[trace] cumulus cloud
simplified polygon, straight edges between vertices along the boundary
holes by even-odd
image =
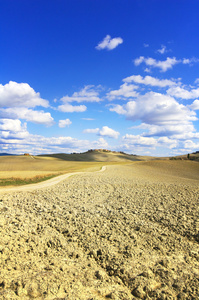
[[[85,133],[93,133],[97,134],[101,136],[117,139],[120,134],[120,133],[112,129],[107,126],[103,126],[102,129],[97,128],[93,129],[86,129],[82,132]]]
[[[48,107],[50,106],[47,100],[41,98],[39,93],[34,91],[34,89],[30,87],[28,83],[19,83],[12,81],[8,82],[10,83],[4,85],[0,84],[0,118],[5,118],[9,119],[13,119],[13,122],[22,122],[16,119],[20,119],[39,124],[43,124],[47,126],[53,126],[54,120],[49,112],[45,112],[42,110],[33,110],[32,108],[37,106]]]
[[[195,89],[192,89],[188,90],[182,87],[178,86],[172,86],[174,87],[170,87],[167,91],[167,94],[171,96],[173,96],[177,98],[186,99],[191,99],[198,98],[199,96],[199,88]]]
[[[157,144],[158,142],[157,146],[161,147],[165,147],[171,149],[173,149],[177,147],[179,143],[178,140],[164,136],[165,137],[161,137],[157,139]]]
[[[184,143],[184,148],[188,150],[186,151],[191,150],[189,151],[198,150],[199,148],[199,142],[196,143],[191,140],[186,140]]]
[[[155,68],[159,68],[162,72],[166,72],[168,69],[172,69],[173,66],[181,62],[182,61],[178,60],[174,57],[173,58],[167,57],[167,59],[163,61],[157,60],[153,58],[145,58],[144,56],[140,56],[140,57],[135,59],[134,62],[135,65],[137,66],[144,62],[148,67]]]
[[[67,119],[63,120],[59,120],[59,127],[62,128],[67,127],[65,126],[69,126],[73,123],[69,120],[71,119]]]
[[[110,35],[107,35],[95,48],[98,50],[102,50],[104,49],[111,50],[115,49],[118,45],[123,43],[123,39],[120,37],[112,38],[112,40]]]
[[[145,137],[138,135],[127,134],[121,138],[125,144],[136,146],[150,147],[154,147],[157,146],[157,142],[155,138],[149,137]]]
[[[195,129],[192,123],[187,122],[183,123],[176,124],[156,125],[143,123],[137,126],[133,126],[132,129],[138,129],[147,130],[143,132],[142,135],[147,137],[153,136],[157,136],[161,137],[166,136],[171,136],[175,138],[184,139],[186,139],[188,135],[187,135],[188,133],[190,137],[190,133],[192,134]]]
[[[63,112],[67,112],[71,113],[76,112],[83,112],[87,110],[87,107],[84,105],[74,106],[70,104],[67,103],[59,106],[58,105],[58,110]]]
[[[195,58],[191,58],[191,59],[184,58],[182,61],[183,64],[187,64],[192,65],[194,63],[195,63],[199,62],[199,59]]]
[[[34,135],[29,133],[26,129],[26,124],[22,125],[18,119],[13,124],[13,120],[1,120],[0,125],[2,130],[0,132],[0,150],[5,151],[9,153],[13,153],[20,154],[26,152],[35,154],[46,153],[69,152],[80,152],[85,151],[91,148],[109,148],[108,143],[101,137],[98,139],[93,141],[85,140],[80,140],[69,136],[53,137],[46,137],[39,135]],[[15,129],[15,132],[10,129]]]
[[[191,111],[190,109],[183,105],[178,103],[173,97],[166,95],[158,93],[153,92],[149,92],[144,95],[141,95],[137,97],[136,101],[130,101],[124,105],[115,105],[109,110],[117,112],[116,113],[125,115],[127,119],[134,121],[139,120],[143,122],[148,124],[163,125],[167,125],[173,124],[173,125],[185,122],[197,120],[195,112]]]
[[[24,119],[24,120],[38,124],[42,124],[48,126],[49,126],[53,125],[54,121],[54,120],[49,112],[37,111],[23,107],[17,108],[19,107],[11,108],[5,108],[0,109],[0,117],[4,117],[3,116],[10,119]]]
[[[163,61],[154,59],[155,58],[140,56],[140,57],[135,59],[134,62],[135,66],[137,66],[141,64],[141,63],[145,63],[148,68],[144,70],[147,70],[147,72],[150,72],[151,68],[159,68],[161,72],[165,72],[170,69],[172,69],[176,64],[180,64],[178,63],[193,65],[191,64],[199,62],[199,59],[195,58],[187,59],[188,58],[180,59],[176,59],[176,57],[167,57],[166,60]],[[163,48],[162,51],[165,51],[166,49]],[[159,53],[161,50],[160,48]]]
[[[20,120],[15,120],[9,119],[3,118],[5,119],[0,119],[0,130],[5,131],[19,132],[23,130],[24,130],[24,126],[23,128]]]
[[[87,110],[87,107],[84,105],[73,105],[69,103],[74,102],[80,103],[85,102],[99,102],[103,100],[99,97],[99,91],[100,87],[96,87],[96,88],[92,85],[88,85],[86,86],[78,92],[74,92],[72,96],[68,96],[68,95],[65,96],[60,99],[63,103],[63,104],[58,106],[58,110],[64,112],[83,112]]]
[[[135,59],[134,62],[135,65],[137,66],[144,62],[145,61],[145,57],[144,56],[140,56],[140,57]]]
[[[60,100],[65,103],[72,102],[79,102],[77,103],[86,102],[99,102],[103,100],[99,98],[99,92],[97,87],[95,90],[93,85],[88,85],[86,86],[78,92],[74,92],[72,96],[69,96],[67,95],[61,98]]]
[[[126,81],[123,85],[122,84],[118,90],[113,90],[107,93],[106,95],[108,100],[111,100],[109,101],[116,99],[123,99],[131,97],[136,97],[138,96],[138,92],[137,94],[136,89],[138,89],[138,86],[132,84],[128,84]]]
[[[152,154],[150,151],[153,151],[158,147],[165,147],[169,149],[175,149],[177,148],[179,144],[177,140],[173,138],[165,137],[153,138],[155,137],[147,137],[140,135],[127,134],[122,137],[122,143],[121,148],[125,150],[132,152],[133,151],[138,152],[136,151],[143,152],[145,156],[148,152],[148,154]],[[147,149],[149,149],[149,151],[146,150]]]
[[[99,133],[100,129],[98,128],[94,128],[96,129],[87,129],[83,130],[83,133],[95,133],[93,134]]]
[[[96,141],[80,140],[77,139],[72,137],[67,137],[63,136],[59,137],[55,137],[47,138],[39,136],[36,136],[37,141],[40,142],[43,147],[47,147],[53,151],[60,150],[64,151],[65,152],[79,152],[90,149],[90,148],[101,147],[105,147],[108,145],[106,141],[104,139],[100,138]]]
[[[151,76],[147,76],[143,77],[140,75],[134,75],[127,77],[122,80],[127,83],[134,82],[138,84],[142,84],[147,85],[161,87],[173,86],[176,85],[176,82],[172,80],[165,79],[161,79],[155,78]]]
[[[195,110],[199,110],[199,100],[195,99],[197,100],[194,100],[192,104],[188,106],[192,109]]]
[[[112,129],[107,126],[103,126],[101,130],[99,131],[99,135],[108,137],[112,138],[117,139],[120,134],[120,133]]]
[[[4,119],[0,119],[0,142],[1,146],[0,149],[4,144],[5,146],[4,140],[7,141],[9,141],[11,143],[16,143],[16,140],[21,140],[28,137],[29,135],[28,130],[27,132],[27,127],[26,123],[22,124],[20,120]]]
[[[48,101],[40,97],[40,93],[33,91],[35,90],[28,85],[30,84],[24,83],[19,83],[12,81],[8,82],[10,83],[4,85],[0,84],[0,107],[32,107],[39,106],[48,107],[49,105]]]

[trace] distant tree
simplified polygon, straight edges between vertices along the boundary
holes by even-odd
[[[190,154],[187,154],[187,159],[190,159]]]

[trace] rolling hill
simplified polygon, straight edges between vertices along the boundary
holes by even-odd
[[[139,161],[155,159],[153,157],[141,156],[127,154],[123,152],[118,152],[101,149],[96,149],[94,150],[88,150],[87,152],[81,153],[64,154],[64,153],[53,154],[49,154],[39,155],[41,157],[51,157],[56,158],[67,161],[82,161],[87,162],[85,161],[92,162],[116,162],[135,161]]]

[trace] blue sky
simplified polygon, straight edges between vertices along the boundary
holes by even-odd
[[[82,152],[92,148],[101,148],[141,155],[169,156],[197,151],[199,147],[199,37],[198,0],[92,0],[0,0],[0,152],[4,152],[20,154],[26,152],[34,154],[47,153],[61,153]]]

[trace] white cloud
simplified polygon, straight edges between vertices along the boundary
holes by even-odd
[[[191,140],[186,140],[184,143],[184,148],[190,150],[190,151],[197,150],[199,149],[199,143],[195,143]]]
[[[108,137],[112,138],[117,139],[120,134],[120,133],[112,129],[107,126],[103,126],[101,130],[99,131],[99,135]]]
[[[96,88],[95,90],[93,85],[88,85],[83,88],[83,89],[78,92],[74,92],[72,96],[69,96],[67,95],[61,98],[60,100],[65,103],[71,102],[75,102],[74,101],[79,103],[84,102],[99,102],[103,100],[99,98],[99,93],[97,89]]]
[[[120,37],[118,37],[111,39],[111,37],[112,36],[108,35],[95,47],[98,50],[102,50],[104,49],[111,50],[115,49],[118,45],[123,43],[123,39]]]
[[[95,133],[93,134],[99,133],[100,129],[98,128],[94,128],[96,129],[87,129],[83,130],[83,133]]]
[[[107,97],[109,101],[116,99],[123,99],[131,97],[137,97],[138,95],[138,93],[134,90],[138,89],[138,86],[132,84],[128,84],[125,82],[124,84],[119,87],[121,88],[117,90],[113,90],[106,94]]]
[[[16,143],[16,140],[21,140],[26,138],[30,135],[29,134],[27,130],[27,126],[26,123],[22,124],[20,120],[4,119],[0,119],[0,144],[1,144],[0,148],[5,144],[4,141],[4,140],[8,141],[8,140],[12,143]]]
[[[195,110],[199,110],[199,100],[195,99],[197,100],[194,100],[192,104],[188,106],[192,109]]]
[[[18,108],[18,107],[13,108],[13,107],[10,108],[0,109],[0,117],[3,116],[7,117],[5,118],[16,119],[24,119],[27,121],[32,122],[38,124],[43,124],[47,126],[49,126],[53,125],[54,121],[54,120],[49,112],[37,111],[23,107]]]
[[[154,147],[157,146],[157,142],[155,138],[149,137],[144,137],[139,135],[135,135],[127,134],[121,138],[125,144],[136,146],[150,147]]]
[[[199,59],[195,58],[191,58],[191,59],[184,58],[182,61],[183,64],[190,64],[191,66],[191,64],[199,62]]]
[[[166,72],[168,69],[172,69],[174,65],[179,64],[179,63],[193,65],[191,64],[199,62],[199,59],[195,58],[187,59],[188,58],[180,59],[176,59],[176,57],[170,58],[172,57],[167,57],[167,59],[163,61],[154,59],[154,58],[149,57],[147,58],[143,56],[139,56],[141,57],[135,59],[134,62],[135,66],[137,66],[141,64],[141,63],[145,63],[149,68],[144,69],[148,72],[152,71],[151,70],[150,68],[159,68],[162,72]],[[161,53],[160,51],[162,51],[162,54],[166,52],[166,48],[161,48],[163,49],[157,50]]]
[[[40,94],[35,92],[33,88],[32,88],[26,83],[18,83],[11,81],[7,84],[3,85],[0,84],[0,118],[6,119],[5,118],[9,119],[9,124],[16,124],[17,129],[17,124],[21,124],[20,119],[39,124],[43,124],[47,126],[51,126],[54,122],[53,118],[49,112],[37,111],[30,108],[38,106],[48,107],[49,105],[48,101],[40,97]],[[24,136],[24,129],[22,134]]]
[[[120,133],[112,129],[107,126],[103,126],[102,129],[97,128],[93,129],[86,129],[82,132],[85,133],[93,133],[98,134],[98,135],[107,137],[117,139],[120,134]]]
[[[35,135],[31,134],[27,131],[26,124],[22,124],[20,120],[2,119],[0,121],[0,151],[4,151],[6,148],[6,152],[19,154],[27,152],[35,154],[46,153],[58,153],[63,152],[67,153],[76,152],[82,152],[92,148],[108,148],[108,143],[101,137],[98,139],[93,141],[87,140],[79,140],[75,138],[69,136],[53,137],[46,137],[39,135]]]
[[[116,113],[125,115],[127,119],[133,121],[140,120],[145,123],[149,124],[160,125],[175,125],[182,124],[186,122],[197,120],[195,112],[191,111],[190,109],[183,105],[178,103],[175,99],[169,96],[158,93],[153,92],[149,92],[144,95],[141,95],[137,97],[136,101],[130,101],[124,105],[115,105],[109,110],[117,112]]]
[[[24,129],[21,124],[21,121],[20,120],[16,120],[8,119],[4,118],[6,119],[0,119],[0,130],[4,131],[8,131],[17,132],[24,130]]]
[[[162,72],[166,72],[167,70],[172,68],[175,65],[181,62],[182,61],[178,60],[174,57],[173,58],[167,57],[168,58],[164,61],[157,60],[149,57],[150,58],[145,58],[144,56],[140,56],[140,57],[135,59],[134,62],[135,65],[137,66],[144,62],[147,66],[154,68],[159,68]]]
[[[78,112],[83,112],[87,110],[87,107],[84,105],[74,106],[70,104],[67,103],[59,106],[58,105],[58,110],[64,112],[71,112],[69,113]]]
[[[146,48],[149,47],[149,44],[145,43],[142,45]]]
[[[161,48],[156,51],[160,53],[160,54],[164,54],[166,51],[167,53],[166,46],[162,45],[161,44]]]
[[[186,99],[191,99],[198,98],[199,96],[199,88],[190,90],[185,89],[179,86],[175,86],[173,87],[172,87],[167,90],[167,94],[171,96],[173,96],[177,98]]]
[[[52,126],[54,122],[54,120],[49,112],[38,111],[30,110],[25,111],[27,112],[23,111],[25,112],[22,111],[21,117],[19,114],[19,118],[24,119],[31,122],[38,124],[42,124],[48,126]],[[24,116],[23,114],[24,112]]]
[[[199,78],[198,78],[193,82],[198,85],[199,85]]]
[[[121,146],[122,149],[127,150],[127,151],[132,153],[132,151],[138,152],[142,152],[145,156],[148,152],[149,156],[154,154],[150,152],[152,150],[155,151],[157,147],[164,147],[170,149],[175,149],[179,144],[177,140],[172,138],[165,137],[161,137],[156,139],[152,137],[145,137],[141,135],[137,135],[127,134],[122,137],[122,141],[123,143]],[[146,151],[147,147],[150,151]]]
[[[73,123],[69,120],[71,119],[66,119],[64,120],[59,120],[59,127],[62,128],[63,128],[72,124]]]
[[[96,119],[90,118],[82,118],[83,119],[81,120],[92,121]]]
[[[173,149],[177,147],[179,143],[178,142],[176,139],[171,139],[165,136],[163,137],[161,137],[157,139],[158,145],[160,147],[165,147],[171,149]]]
[[[168,136],[166,137],[171,136],[175,138],[181,139],[185,139],[191,134],[193,138],[193,131],[195,131],[193,124],[188,122],[176,124],[156,125],[143,123],[137,126],[133,126],[132,129],[137,129],[148,130],[144,132],[141,134],[144,136],[159,136],[161,137]]]
[[[190,59],[188,59],[184,58],[182,62],[184,63],[182,64],[190,64]]]
[[[195,132],[196,131],[194,127],[193,131],[195,131],[193,132],[187,130],[189,129],[185,128],[185,131],[180,134],[175,134],[171,137],[174,138],[175,138],[179,140],[194,139],[199,139],[199,132]]]
[[[141,84],[153,86],[164,87],[176,85],[176,82],[172,80],[165,79],[161,79],[155,78],[151,76],[147,76],[143,77],[139,75],[133,75],[123,79],[124,82],[129,83],[133,81],[134,82],[138,84]]]
[[[11,81],[9,83],[4,85],[0,84],[0,107],[32,107],[39,106],[48,107],[49,105],[48,101],[44,99],[41,98],[39,93],[36,93],[33,88],[30,87],[29,84],[25,83],[18,83]]]
[[[144,72],[149,73],[151,73],[151,69],[147,68],[145,68]]]
[[[146,65],[151,66],[149,67],[154,67],[159,68],[162,72],[166,72],[168,69],[172,69],[173,66],[179,63],[179,62],[174,56],[173,58],[167,57],[168,58],[164,61],[158,61],[152,58],[146,58],[145,61]]]
[[[135,59],[134,62],[135,65],[137,66],[141,64],[141,63],[145,61],[145,57],[144,56],[140,56],[140,57]]]

